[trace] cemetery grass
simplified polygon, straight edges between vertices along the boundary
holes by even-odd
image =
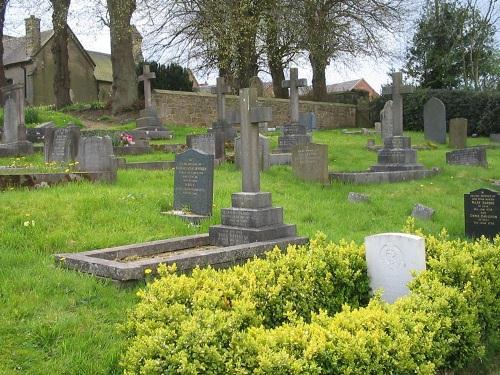
[[[240,191],[240,174],[233,165],[225,164],[215,170],[214,189],[214,216],[199,227],[190,225],[175,217],[159,215],[173,205],[173,170],[161,171],[119,170],[117,184],[91,184],[87,182],[68,184],[40,190],[17,189],[0,192],[0,326],[0,374],[120,374],[118,362],[126,340],[117,328],[137,301],[136,292],[141,285],[127,289],[119,288],[111,282],[59,268],[54,265],[52,253],[75,252],[207,232],[209,225],[220,223],[220,208],[230,207],[230,193]],[[435,151],[419,151],[419,160],[428,167],[445,167],[441,174],[429,179],[395,184],[373,185],[345,185],[338,183],[328,186],[300,181],[294,177],[289,166],[275,166],[261,175],[261,190],[272,192],[274,205],[284,207],[285,222],[296,224],[299,235],[312,236],[320,229],[332,240],[348,239],[361,243],[365,236],[376,233],[400,231],[415,202],[437,209],[434,218],[428,222],[417,220],[417,225],[430,233],[438,233],[445,226],[452,238],[464,237],[463,194],[481,187],[493,188],[489,179],[500,179],[500,149],[488,150],[489,168],[445,166],[446,146],[439,146]],[[314,142],[328,144],[330,169],[341,171],[363,170],[376,162],[376,153],[363,149],[368,137],[361,135],[344,135],[339,131],[319,131],[314,134]],[[347,195],[351,191],[369,194],[372,202],[355,204],[347,203]],[[424,144],[422,134],[411,133],[414,144]],[[25,158],[34,164],[43,163],[41,154]],[[485,138],[468,141],[476,143],[488,143]],[[492,355],[490,359],[498,369],[498,359]],[[275,145],[278,137],[271,134],[272,141]],[[8,164],[7,159],[0,159],[2,165]],[[484,367],[473,369],[478,374]]]

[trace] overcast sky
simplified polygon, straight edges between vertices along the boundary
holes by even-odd
[[[337,83],[354,79],[363,78],[377,91],[381,91],[381,85],[388,83],[389,79],[387,74],[391,68],[398,70],[402,68],[406,42],[411,38],[411,30],[413,30],[413,17],[409,11],[405,25],[406,31],[396,35],[388,35],[388,46],[394,53],[396,57],[390,60],[365,57],[353,59],[347,63],[340,63],[332,62],[328,67],[326,73],[327,84]],[[70,9],[69,25],[85,48],[89,50],[110,53],[110,44],[109,29],[100,25],[95,21],[96,17],[88,12],[85,8],[89,2],[84,0],[73,0]],[[24,19],[28,15],[24,10],[17,8],[12,8],[7,11],[5,34],[15,36],[23,36],[25,32]],[[44,6],[37,8],[33,8],[31,13],[42,20],[42,30],[51,29],[51,11]],[[311,85],[312,72],[306,59],[301,59],[291,66],[299,68],[299,77],[308,79],[308,84]],[[217,71],[207,77],[196,74],[199,83],[207,82],[212,85],[215,81]],[[271,81],[270,76],[262,73],[261,78],[265,81]],[[147,51],[144,51],[145,58],[149,57]],[[141,26],[137,25],[140,32]]]

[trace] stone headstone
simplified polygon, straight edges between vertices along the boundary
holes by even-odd
[[[305,126],[308,132],[311,132],[317,128],[316,114],[313,112],[307,112],[303,113],[299,113],[299,124]]]
[[[487,164],[486,148],[467,148],[465,149],[456,150],[446,153],[446,160],[447,164],[456,165],[467,165],[487,167],[488,163]]]
[[[319,182],[325,184],[329,183],[328,166],[328,146],[319,144],[310,143],[308,144],[295,146],[292,150],[292,169],[295,175],[301,180]]]
[[[488,238],[493,239],[496,235],[500,234],[500,193],[487,189],[479,189],[464,195],[465,230],[465,235],[472,238],[477,238],[483,235]]]
[[[383,288],[382,299],[388,303],[392,303],[409,293],[408,284],[413,278],[412,272],[417,271],[422,271],[426,269],[425,256],[425,242],[424,238],[414,235],[398,233],[386,233],[365,237],[366,256],[368,273],[371,288],[373,292]]]
[[[467,119],[463,118],[456,118],[450,119],[449,130],[449,145],[451,148],[462,149],[466,148],[467,140],[467,131],[468,123]]]
[[[375,122],[374,125],[375,130],[377,133],[381,133],[382,131],[382,123],[380,122]]]
[[[215,133],[208,133],[206,134],[188,135],[186,138],[186,143],[189,148],[197,150],[202,152],[206,154],[213,155],[215,156],[216,151],[215,146]]]
[[[175,173],[174,180],[174,210],[187,210],[192,213],[199,215],[209,216],[212,214],[213,198],[214,158],[213,154],[207,154],[194,149],[190,149],[182,153],[176,155]]]
[[[78,153],[78,146],[80,138],[80,127],[73,125],[63,128],[57,128],[53,127],[45,129],[44,152],[44,158],[45,162],[69,162],[75,160]]]
[[[432,97],[425,103],[424,108],[424,131],[425,139],[429,140],[436,143],[445,144],[446,142],[446,111],[444,103],[438,98]]]
[[[271,167],[270,160],[270,152],[269,139],[266,137],[259,134],[259,162],[260,170],[263,171],[267,170]],[[241,137],[236,137],[234,146],[235,156],[235,165],[240,168],[241,162]]]
[[[78,154],[76,158],[78,162],[77,170],[89,172],[104,172],[108,171],[116,174],[118,163],[114,155],[112,141],[109,136],[102,137],[94,136],[92,137],[81,137],[78,146]]]
[[[495,143],[500,143],[500,133],[494,133],[490,134],[490,142]]]
[[[435,210],[431,208],[418,203],[414,205],[414,207],[411,214],[412,217],[424,220],[430,220],[434,214]]]
[[[348,197],[348,201],[352,203],[357,203],[366,202],[370,201],[370,197],[369,195],[355,192],[349,192]]]
[[[17,104],[15,98],[12,96],[8,96],[5,101],[4,106],[4,124],[3,128],[2,139],[3,143],[13,143],[18,141],[19,136],[18,131],[19,131],[18,126],[19,127],[17,111]]]
[[[251,89],[253,88],[257,90],[257,95],[258,97],[262,97],[264,92],[263,84],[261,79],[258,76],[254,76],[250,78],[249,85]]]
[[[413,92],[413,87],[408,85],[403,85],[402,80],[402,72],[396,72],[392,73],[393,86],[385,87],[383,89],[383,94],[391,93],[393,103],[392,107],[393,117],[393,123],[392,136],[403,136],[403,99],[402,94],[409,93]]]
[[[393,104],[392,100],[390,100],[385,103],[384,107],[380,113],[381,125],[381,138],[383,139],[394,136],[393,135],[393,110],[392,108]]]

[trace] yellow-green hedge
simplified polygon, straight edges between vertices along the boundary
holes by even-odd
[[[327,243],[324,235],[319,234],[307,247],[290,247],[286,254],[274,249],[265,260],[255,260],[229,270],[217,271],[211,269],[197,270],[190,276],[176,275],[173,269],[161,268],[161,277],[139,293],[141,300],[124,327],[129,336],[129,346],[121,362],[126,374],[158,374],[162,373],[203,374],[430,374],[441,368],[458,369],[483,355],[485,342],[490,334],[498,333],[500,305],[499,301],[500,285],[498,266],[500,259],[500,237],[493,243],[484,240],[471,243],[427,236],[426,245],[428,270],[418,275],[411,286],[412,293],[392,305],[384,304],[377,296],[368,303],[369,290],[363,246],[345,242],[337,244]]]

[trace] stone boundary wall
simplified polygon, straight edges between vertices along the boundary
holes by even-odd
[[[216,121],[216,95],[207,93],[200,93],[160,90],[154,90],[152,100],[162,121],[167,124],[178,124],[207,127]],[[356,106],[349,104],[304,101],[300,101],[299,112],[315,112],[317,119],[317,127],[322,129],[349,128],[356,127]],[[272,127],[279,126],[287,122],[289,117],[288,110],[290,100],[262,97],[258,99],[259,105],[272,107],[273,121],[268,125]],[[239,108],[237,95],[226,95],[226,107],[228,111]]]

